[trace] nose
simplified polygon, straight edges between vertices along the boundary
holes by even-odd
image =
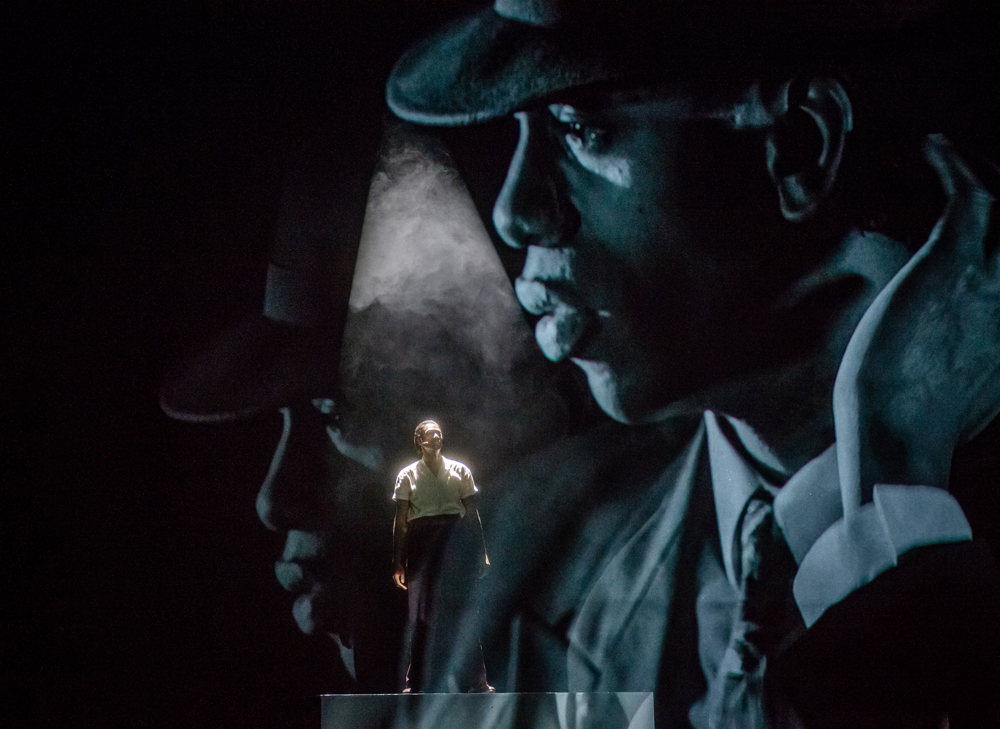
[[[520,112],[515,115],[520,125],[519,140],[504,183],[493,210],[493,220],[498,233],[508,245],[517,248],[526,246],[561,247],[575,234],[579,224],[579,215],[565,192],[565,185],[553,153],[554,144],[547,128],[547,119],[539,113]]]
[[[268,473],[257,495],[256,508],[259,518],[270,530],[285,531],[292,529],[307,530],[321,524],[330,505],[329,495],[333,492],[336,476],[331,465],[337,461],[329,459],[324,420],[311,407],[293,408],[281,408],[283,430]]]

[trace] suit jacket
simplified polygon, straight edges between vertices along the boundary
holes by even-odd
[[[710,620],[726,620],[736,596],[723,588],[699,592],[706,584],[717,584],[722,562],[702,424],[696,418],[635,429],[608,423],[585,435],[564,441],[530,459],[495,482],[482,506],[494,570],[473,604],[458,615],[459,645],[431,645],[443,655],[461,655],[461,642],[482,638],[492,682],[504,691],[655,690],[657,727],[689,727],[689,709],[704,695],[713,662],[725,647],[711,644]],[[895,567],[832,607],[769,668],[768,693],[776,705],[792,705],[805,726],[838,726],[840,721],[870,718],[879,727],[948,709],[955,716],[952,722],[989,716],[995,704],[984,698],[1000,692],[979,691],[998,675],[985,658],[1000,655],[996,565],[989,546],[969,542],[911,550]],[[920,667],[923,682],[907,681],[906,666]],[[942,619],[952,605],[951,623]],[[967,476],[957,467],[960,485]],[[926,659],[913,660],[913,650]]]

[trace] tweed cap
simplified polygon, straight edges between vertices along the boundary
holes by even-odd
[[[752,72],[757,68],[774,68],[789,63],[864,60],[872,54],[928,52],[934,47],[962,45],[966,40],[956,28],[975,14],[978,3],[952,3],[942,0],[498,0],[492,6],[459,20],[409,50],[397,63],[387,83],[387,105],[401,118],[421,124],[459,126],[503,116],[559,92],[598,82],[626,79],[657,79]]]

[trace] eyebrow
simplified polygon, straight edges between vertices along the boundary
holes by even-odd
[[[736,103],[727,106],[711,104],[706,104],[700,107],[691,98],[667,98],[658,100],[652,97],[641,99],[610,99],[596,108],[564,101],[552,101],[547,106],[548,113],[560,122],[571,121],[562,117],[554,107],[563,107],[580,116],[580,122],[599,122],[604,118],[617,112],[628,111],[630,107],[637,107],[642,105],[643,111],[648,118],[668,120],[719,120],[731,122],[739,115],[737,109],[740,105]]]
[[[585,98],[557,97],[549,100],[545,105],[550,114],[559,119],[552,106],[566,107],[581,115],[583,121],[600,121],[602,116],[642,104],[647,115],[653,118],[668,120],[711,120],[722,121],[736,128],[758,128],[768,125],[769,116],[761,98],[759,86],[752,85],[739,97],[725,91],[701,96],[684,92],[672,86],[661,85],[627,89],[620,92],[605,92],[601,97],[590,100]]]

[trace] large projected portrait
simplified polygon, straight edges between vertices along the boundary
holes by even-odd
[[[265,527],[288,535],[276,572],[301,630],[332,639],[352,681],[343,692],[652,692],[657,728],[980,727],[1000,724],[1000,527],[1000,265],[996,9],[984,5],[926,2],[496,0],[492,5],[455,8],[454,19],[408,46],[385,79],[383,122],[352,137],[323,137],[324,123],[312,124],[286,181],[263,313],[173,373],[162,389],[163,410],[181,420],[229,420],[280,411],[285,426],[255,506]],[[471,474],[451,505],[422,512],[436,479],[455,464]],[[469,530],[451,529],[469,509],[484,543],[469,547]],[[575,727],[562,708],[552,726]]]
[[[988,546],[975,539],[975,496],[963,508],[959,450],[989,429],[1000,408],[1000,273],[993,196],[996,190],[995,42],[972,10],[927,4],[571,3],[498,0],[495,5],[458,21],[403,55],[387,84],[388,105],[401,118],[423,125],[462,126],[513,115],[521,134],[491,216],[499,236],[526,256],[514,291],[535,322],[535,340],[548,359],[578,365],[599,408],[627,429],[606,428],[555,448],[510,475],[497,524],[518,524],[497,537],[496,562],[519,566],[493,581],[469,623],[486,613],[512,689],[655,690],[658,725],[712,727],[809,726],[902,721],[914,726],[988,722],[997,713],[989,656],[997,637],[997,570]],[[552,505],[536,523],[516,517],[545,490]],[[988,476],[971,489],[991,488]]]

